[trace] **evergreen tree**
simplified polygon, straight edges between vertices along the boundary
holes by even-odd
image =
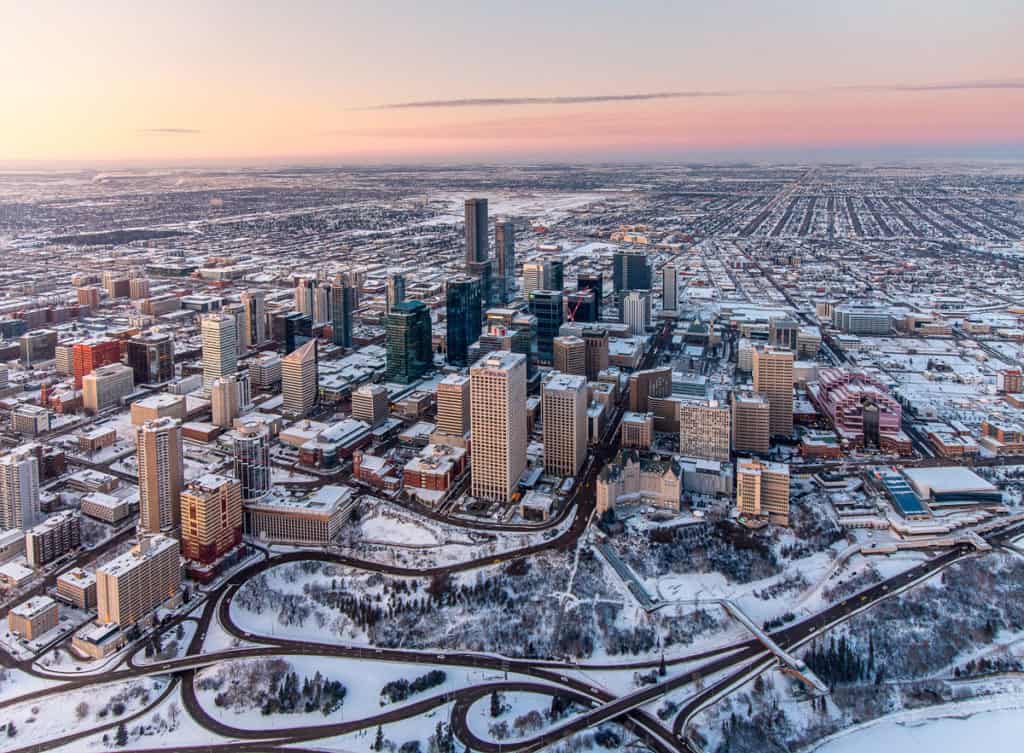
[[[501,715],[501,703],[497,691],[492,691],[490,702],[490,712],[492,719]]]
[[[118,725],[115,737],[115,745],[118,747],[124,747],[128,742],[128,733],[124,722],[122,722]]]
[[[384,738],[382,729],[382,725],[378,725],[375,738],[373,745],[373,749],[379,753],[382,750],[384,742]]]

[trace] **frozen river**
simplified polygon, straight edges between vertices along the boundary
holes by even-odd
[[[851,733],[816,749],[815,753],[912,753],[922,751],[934,753],[1015,753],[1024,749],[1024,709],[981,712],[966,718],[943,718],[910,723],[886,722]]]

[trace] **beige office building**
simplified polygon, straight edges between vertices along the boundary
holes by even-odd
[[[506,502],[514,495],[518,481],[526,466],[527,431],[526,420],[526,355],[506,351],[495,351],[477,362],[470,369],[471,430],[473,438],[471,488],[473,496],[482,499]]]
[[[128,552],[99,567],[96,572],[97,586],[98,622],[102,624],[114,623],[123,627],[137,623],[166,601],[177,594],[181,579],[179,541],[166,536],[157,535],[142,537],[137,545]]]
[[[372,427],[380,425],[387,419],[389,411],[389,394],[387,388],[382,385],[364,384],[353,392],[351,400],[351,414],[352,418],[364,421]]]
[[[437,405],[436,426],[439,433],[454,437],[462,437],[469,431],[471,416],[470,391],[470,378],[462,375],[450,374],[443,379],[438,385],[437,392]]]
[[[180,496],[184,481],[183,464],[184,460],[181,427],[177,419],[163,418],[155,421],[149,421],[136,429],[138,477],[139,481],[139,527],[142,532],[153,534],[172,531],[178,527],[180,520]]]
[[[239,394],[239,386],[236,379],[233,375],[219,378],[213,381],[210,388],[211,399],[212,423],[222,428],[230,428],[235,418],[240,415]]]
[[[542,386],[542,413],[544,448],[544,465],[546,474],[565,476],[576,476],[583,464],[586,456],[588,431],[587,418],[588,393],[586,380],[583,375],[565,374],[555,372],[545,380]]]
[[[770,410],[768,401],[764,396],[751,393],[732,393],[732,433],[733,449],[739,453],[747,453],[768,454],[770,447]]]
[[[769,430],[771,435],[791,436],[793,429],[793,371],[794,355],[792,351],[768,346],[756,348],[753,352],[752,368],[754,381],[754,390],[768,399],[770,412]]]
[[[620,426],[622,448],[650,449],[653,442],[654,428],[654,417],[652,413],[641,413],[629,411],[623,414]]]
[[[772,523],[785,526],[789,525],[790,479],[789,466],[781,463],[765,462],[755,459],[745,459],[737,462],[736,482],[736,495],[737,509],[742,516],[754,519],[766,519]]]
[[[565,374],[586,376],[586,343],[582,338],[574,336],[563,336],[554,338],[553,343],[553,362],[554,370]]]
[[[680,454],[685,457],[721,461],[728,461],[730,457],[731,416],[729,407],[714,401],[680,402],[678,406],[680,443]]]
[[[205,315],[201,323],[203,375],[203,388],[207,393],[216,379],[236,373],[237,368],[237,327],[235,317],[224,313]]]
[[[134,374],[131,368],[122,364],[110,364],[97,368],[82,378],[82,396],[84,409],[91,413],[97,413],[108,408],[116,407],[122,398],[132,393],[134,389]]]
[[[305,417],[316,403],[318,390],[317,340],[311,340],[282,359],[282,378],[283,410],[285,414],[295,417]]]

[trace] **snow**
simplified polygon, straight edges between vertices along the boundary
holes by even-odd
[[[17,730],[16,736],[0,738],[0,751],[23,748],[117,720],[110,707],[116,697],[121,698],[125,706],[122,718],[140,710],[166,686],[167,679],[146,678],[107,685],[81,688],[61,695],[58,705],[47,699],[39,699],[15,705],[4,709],[4,722],[13,722]],[[82,708],[83,716],[79,718],[77,706],[85,704]]]
[[[59,685],[60,681],[47,679],[30,674],[18,669],[1,669],[0,674],[0,701],[4,701],[39,690]]]
[[[418,546],[433,546],[439,544],[438,540],[430,530],[411,521],[406,521],[393,517],[376,516],[363,521],[361,525],[361,532],[364,538],[371,541],[395,545]]]
[[[944,753],[967,753],[982,749],[987,753],[1009,753],[1019,751],[1024,733],[1024,713],[1019,709],[1004,708],[1000,710],[972,712],[968,709],[974,704],[958,704],[950,708],[944,707],[927,709],[920,713],[898,714],[874,724],[858,728],[835,737],[814,749],[815,753],[904,753],[908,751],[940,751]],[[937,718],[918,718],[924,715],[944,713],[969,715],[954,715]]]

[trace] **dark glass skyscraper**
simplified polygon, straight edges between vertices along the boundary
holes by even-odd
[[[577,275],[577,291],[590,290],[594,291],[595,297],[595,317],[594,322],[600,320],[603,297],[603,275],[599,272],[581,273]]]
[[[147,334],[137,336],[128,341],[126,345],[127,363],[133,370],[135,384],[158,384],[174,379],[174,340],[169,334]]]
[[[562,291],[550,290],[535,290],[530,293],[529,303],[530,311],[537,319],[537,358],[540,363],[549,364],[553,362],[553,339],[558,336],[563,319]]]
[[[637,290],[650,290],[652,286],[652,274],[647,255],[644,251],[617,251],[613,258],[613,281],[614,289],[617,295],[622,291]]]
[[[469,346],[479,338],[481,331],[482,310],[480,284],[478,280],[464,275],[448,280],[446,287],[446,301],[447,323],[446,338],[448,363],[455,366],[469,366],[468,354]]]
[[[489,257],[488,230],[488,200],[483,198],[471,198],[465,200],[465,230],[466,262],[468,270],[471,264],[487,261]]]
[[[391,381],[407,384],[421,377],[432,368],[433,360],[431,334],[431,321],[429,311],[423,301],[415,300],[396,304],[387,316],[386,327],[386,378]]]
[[[405,277],[400,274],[393,274],[388,277],[386,287],[386,312],[390,312],[397,303],[402,303],[405,299]]]
[[[502,304],[507,303],[514,297],[515,291],[515,227],[513,222],[509,220],[495,222],[495,254],[497,263],[492,285],[492,297],[496,303]]]
[[[550,259],[545,262],[545,276],[547,279],[548,289],[559,291],[564,290],[564,262],[560,259]]]
[[[298,312],[276,313],[272,319],[272,334],[274,339],[283,353],[288,354],[312,339],[312,317]]]
[[[352,320],[355,307],[355,290],[347,285],[335,284],[331,289],[332,343],[345,348],[352,348],[352,331],[353,325]]]
[[[579,290],[565,295],[566,307],[566,320],[573,322],[597,322],[597,310],[594,290]]]

